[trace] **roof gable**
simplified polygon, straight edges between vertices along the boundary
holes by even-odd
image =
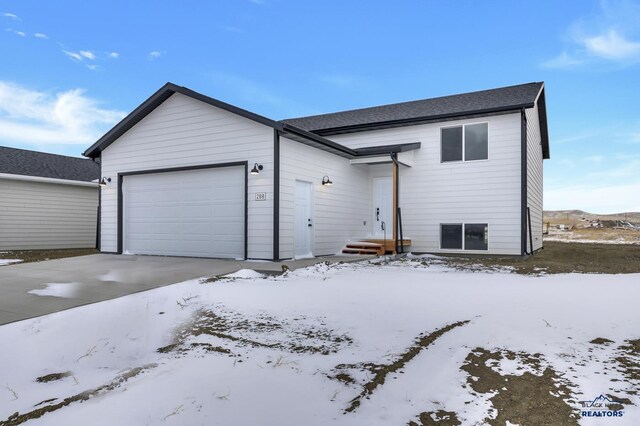
[[[16,175],[41,177],[77,181],[85,181],[89,182],[100,178],[100,165],[93,161],[86,159],[7,147],[0,147],[0,173]]]

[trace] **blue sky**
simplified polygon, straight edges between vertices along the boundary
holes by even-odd
[[[640,211],[640,1],[398,1],[392,2],[248,0],[218,1],[72,1],[0,0],[0,144],[76,156],[168,80],[275,119],[398,102],[536,81],[546,82],[552,159],[545,163],[545,209],[578,208],[596,212]]]

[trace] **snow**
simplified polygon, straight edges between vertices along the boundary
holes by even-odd
[[[28,291],[27,293],[36,295],[41,296],[50,296],[64,298],[73,298],[77,293],[81,285],[80,283],[73,282],[71,283],[46,283],[44,289],[36,289]]]
[[[11,265],[9,264],[20,263],[24,261],[21,259],[0,259],[0,266]]]
[[[421,412],[442,409],[455,412],[464,425],[482,421],[491,407],[490,394],[475,396],[462,386],[469,376],[459,368],[473,348],[543,354],[545,363],[574,382],[577,401],[591,399],[621,388],[622,373],[612,369],[602,373],[626,339],[636,339],[640,316],[636,303],[640,295],[640,274],[615,275],[579,274],[524,276],[507,272],[460,272],[441,264],[422,264],[435,257],[414,256],[407,261],[380,260],[353,264],[319,264],[273,277],[245,269],[209,284],[194,280],[0,327],[0,342],[11,342],[9,349],[0,351],[0,423],[16,412],[30,412],[37,403],[53,398],[60,400],[106,384],[132,368],[156,364],[107,393],[44,415],[28,424],[83,424],[90,418],[92,425],[132,424],[291,425],[319,425],[406,424]],[[339,364],[390,363],[410,347],[418,336],[461,320],[471,321],[444,334],[405,365],[396,379],[390,377],[353,413],[343,414],[349,403],[362,390],[359,384],[346,385],[331,378]],[[174,344],[182,329],[206,311],[237,327],[228,330],[231,335],[266,344],[258,348],[212,334],[193,334],[184,340],[184,349],[193,343],[224,347],[233,354],[209,352],[201,348],[161,353],[156,350]],[[325,344],[322,336],[348,336],[352,341],[334,341],[328,354],[287,350],[292,341],[309,348]],[[506,374],[524,374],[518,357],[489,366]],[[640,422],[639,397],[626,395],[636,406],[625,406],[625,424]],[[73,283],[50,283],[44,290],[64,298]],[[36,383],[37,376],[70,371],[72,376],[50,383]],[[609,345],[595,345],[588,343],[599,336],[616,342]],[[368,372],[355,370],[352,377],[367,380]],[[583,424],[596,424],[593,419],[582,419]],[[265,331],[250,324],[266,324]]]

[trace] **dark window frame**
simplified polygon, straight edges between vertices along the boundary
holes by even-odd
[[[488,161],[489,159],[489,142],[490,136],[489,121],[480,121],[482,122],[477,122],[460,124],[448,126],[444,126],[440,127],[440,164],[461,163],[469,162]],[[480,159],[466,160],[466,149],[465,145],[466,131],[466,126],[478,125],[479,124],[486,124],[487,128],[487,158]],[[443,160],[443,130],[453,128],[462,128],[462,138],[461,143],[462,147],[461,160]]]
[[[485,252],[489,250],[489,231],[490,225],[488,222],[484,223],[478,222],[448,222],[444,223],[439,223],[439,250],[467,251],[478,252]],[[481,225],[485,227],[486,231],[486,249],[466,249],[466,225]],[[456,226],[461,226],[461,248],[443,248],[442,227],[443,225]]]

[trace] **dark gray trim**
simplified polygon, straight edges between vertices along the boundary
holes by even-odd
[[[245,183],[244,188],[245,192],[244,223],[244,258],[248,259],[248,161],[208,164],[201,165],[147,170],[123,172],[117,174],[118,195],[117,226],[117,234],[118,238],[117,245],[117,254],[123,254],[123,178],[127,176],[138,175],[176,172],[181,171],[185,171],[240,166],[244,166],[244,175]]]
[[[342,156],[346,158],[353,158],[357,156],[356,151],[352,149],[307,131],[298,128],[288,124],[284,124],[282,129],[284,136],[285,136],[302,143]]]
[[[279,229],[280,207],[280,135],[278,130],[274,129],[274,163],[273,198],[274,196],[273,205],[274,203],[273,212],[273,261],[279,261]]]
[[[101,230],[101,197],[102,187],[98,186],[98,199],[96,227],[96,242],[95,246],[96,250],[100,251],[101,239],[101,234],[100,236]]]
[[[532,229],[531,218],[530,207],[527,207],[527,219],[528,227],[529,247],[529,254],[534,254],[533,242],[532,235]]]
[[[391,145],[380,146],[360,148],[355,150],[357,157],[363,157],[397,153],[401,152],[405,152],[422,148],[420,142],[414,142],[416,143],[411,143]]]
[[[117,192],[118,207],[117,216],[117,238],[118,236],[117,245],[117,253],[122,255],[123,251],[123,175],[118,172],[117,179]]]
[[[544,86],[541,91],[540,95],[538,99],[538,111],[540,128],[541,136],[541,140],[543,155],[543,159],[550,159],[550,153],[549,140],[547,119],[546,102],[545,91]]]
[[[249,201],[248,188],[248,172],[249,174],[248,165],[248,161],[244,161],[244,183],[245,181],[244,189],[245,193],[244,202],[244,259],[247,260],[248,258],[248,205]]]
[[[517,112],[523,108],[530,108],[534,106],[534,103],[524,103],[526,104],[512,105],[505,107],[493,108],[436,115],[406,119],[386,121],[356,125],[314,130],[314,133],[323,136],[328,136],[340,134],[383,129],[390,128],[439,122],[496,115],[500,115]]]
[[[526,212],[528,200],[528,189],[527,181],[528,177],[527,166],[527,121],[524,107],[521,111],[521,255],[525,255],[529,254],[527,250],[527,219]]]

